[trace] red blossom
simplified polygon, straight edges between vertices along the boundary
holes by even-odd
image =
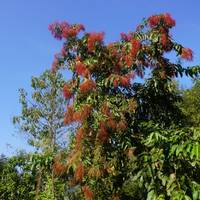
[[[127,55],[123,57],[125,58],[124,59],[127,66],[131,66],[133,64],[133,60],[131,56],[132,55]]]
[[[56,175],[60,175],[64,173],[66,169],[64,165],[61,163],[59,162],[61,161],[55,161],[53,165],[53,171]]]
[[[152,27],[157,26],[160,21],[161,17],[158,15],[154,15],[148,18],[148,20],[149,26]]]
[[[128,75],[124,76],[121,76],[120,81],[122,86],[129,86],[130,84],[130,76],[126,76]]]
[[[72,95],[69,85],[65,84],[63,87],[63,94],[66,99],[72,98],[71,97]]]
[[[92,109],[90,105],[84,105],[84,106],[80,108],[81,109],[73,113],[73,120],[76,121],[81,122],[85,120],[89,116]]]
[[[117,125],[116,121],[112,118],[109,118],[107,121],[107,125],[109,128],[116,129]]]
[[[102,42],[104,37],[104,33],[102,32],[98,33],[94,32],[95,33],[89,33],[87,44],[88,49],[91,53],[93,51],[95,47],[95,43],[98,42]]]
[[[160,40],[162,45],[164,46],[162,47],[165,47],[167,43],[167,35],[164,33],[162,33],[161,38]]]
[[[137,54],[141,47],[141,44],[139,40],[135,39],[131,40],[132,47],[131,52],[132,57],[135,58],[136,58]]]
[[[102,122],[101,120],[99,129],[98,134],[98,138],[102,143],[103,141],[103,143],[107,141],[108,137],[108,133],[105,122],[103,120]]]
[[[80,75],[85,76],[83,77],[88,77],[89,75],[89,71],[84,63],[78,62],[77,61],[75,68],[77,74]]]
[[[59,22],[55,22],[55,23],[49,25],[49,27],[48,27],[51,32],[55,38],[61,40],[62,38],[66,38],[67,40],[67,38],[76,36],[79,32],[83,30],[84,31],[85,29],[83,25],[81,24],[70,25],[66,22],[65,21],[60,23]]]
[[[79,149],[81,147],[81,143],[84,136],[85,132],[83,127],[82,127],[78,129],[76,135],[76,149]]]
[[[117,88],[119,83],[117,82],[119,82],[118,79],[114,79],[113,84],[114,88]]]
[[[182,48],[181,58],[182,57],[184,59],[189,60],[187,61],[192,61],[193,59],[193,51],[189,48]]]
[[[84,174],[84,167],[81,162],[77,167],[75,173],[75,175],[74,176],[76,181],[82,182]]]
[[[80,31],[84,31],[85,29],[83,25],[81,24],[74,24],[76,25],[65,26],[62,30],[62,37],[68,39],[66,38],[73,37],[74,37],[78,35]]]
[[[61,40],[62,38],[62,32],[63,26],[68,26],[68,23],[66,22],[61,23],[57,22],[50,24],[48,28],[51,32],[53,36],[57,39]]]
[[[71,106],[67,106],[67,110],[64,116],[64,124],[67,125],[73,122],[74,121],[73,117],[74,113],[74,108]]]
[[[94,193],[93,195],[93,193],[89,187],[90,186],[83,186],[82,189],[83,192],[86,200],[93,200]]]
[[[96,88],[96,84],[93,80],[89,79],[87,79],[79,86],[80,92],[84,93],[92,90]]]
[[[171,27],[175,26],[176,23],[174,19],[173,19],[169,13],[167,13],[162,16],[163,20],[167,26]]]
[[[165,13],[167,14],[159,15],[154,15],[148,18],[148,22],[150,27],[154,27],[160,24],[161,22],[161,21],[167,26],[170,28],[174,26],[175,26],[176,22],[175,21],[171,16],[169,13]]]
[[[130,33],[128,34],[122,32],[121,34],[120,32],[121,38],[122,40],[126,41],[130,41],[132,37],[132,35]]]

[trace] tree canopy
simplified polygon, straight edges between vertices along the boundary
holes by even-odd
[[[105,32],[87,32],[82,24],[70,24],[66,21],[50,24],[49,29],[56,39],[63,41],[63,45],[60,53],[56,54],[52,66],[52,71],[46,71],[39,77],[32,77],[33,96],[29,100],[25,90],[20,90],[20,102],[22,106],[22,113],[14,118],[14,123],[18,125],[20,130],[29,136],[29,143],[40,150],[31,154],[21,154],[8,158],[1,156],[0,161],[0,198],[12,200],[16,199],[59,200],[103,200],[196,200],[200,200],[200,140],[199,117],[198,109],[199,105],[198,97],[200,90],[199,81],[196,81],[193,88],[182,92],[178,90],[174,80],[177,77],[188,76],[192,78],[197,77],[200,71],[200,66],[193,66],[183,67],[182,62],[193,60],[193,53],[191,49],[177,43],[170,32],[176,23],[169,13],[150,16],[143,20],[134,31],[127,33],[122,33],[118,41],[108,43],[104,42]],[[64,80],[64,73],[68,73],[72,76],[68,80]],[[177,60],[170,58],[170,54],[176,52]],[[63,137],[67,132],[70,136],[67,140]],[[67,147],[63,143],[67,142]]]
[[[104,41],[104,32],[98,32],[87,33],[82,24],[71,24],[64,22],[51,24],[49,28],[55,38],[64,41],[61,53],[56,54],[52,67],[53,73],[63,68],[72,71],[72,77],[63,88],[65,97],[68,101],[64,121],[67,126],[75,126],[77,130],[71,144],[71,149],[64,164],[60,165],[60,158],[54,164],[55,173],[69,173],[71,187],[82,191],[84,198],[88,200],[97,199],[110,199],[114,200],[125,199],[198,199],[200,194],[199,175],[199,153],[200,149],[199,140],[199,132],[195,129],[183,126],[182,111],[175,105],[180,97],[173,88],[173,78],[184,74],[192,77],[198,74],[200,67],[196,66],[185,68],[178,62],[171,61],[166,55],[173,51],[177,53],[177,59],[192,61],[193,57],[192,50],[184,47],[173,39],[170,31],[175,25],[175,20],[168,14],[154,15],[146,19],[132,32],[122,33],[119,41],[107,44]],[[147,68],[151,74],[149,78],[142,83],[135,82],[137,77],[144,78]]]

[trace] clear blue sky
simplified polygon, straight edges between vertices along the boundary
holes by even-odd
[[[192,0],[188,1],[180,0],[104,0],[13,0],[0,0],[0,67],[1,71],[0,86],[1,97],[0,100],[0,152],[9,155],[15,153],[17,149],[27,148],[25,138],[21,135],[17,134],[11,122],[12,116],[20,113],[20,106],[18,102],[18,89],[22,87],[29,91],[30,89],[30,80],[31,76],[37,76],[42,73],[45,69],[50,68],[54,53],[59,51],[60,42],[53,39],[48,30],[48,24],[56,20],[66,20],[72,23],[84,23],[88,31],[105,31],[107,41],[111,41],[119,39],[120,32],[126,32],[135,29],[136,25],[140,22],[142,18],[157,13],[170,12],[177,22],[177,26],[173,29],[174,38],[184,45],[193,49],[195,53],[195,58],[193,64],[200,63],[200,20],[200,11],[199,13],[200,4],[200,0]],[[189,83],[186,79],[182,84],[186,88]],[[9,144],[13,147],[11,148],[6,144]]]

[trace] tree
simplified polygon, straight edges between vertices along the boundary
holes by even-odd
[[[180,107],[183,113],[186,115],[187,119],[187,123],[191,126],[191,125],[194,126],[199,127],[200,125],[200,116],[199,112],[200,106],[200,80],[198,79],[194,79],[193,85],[191,89],[187,89],[182,91],[182,101],[178,104]]]
[[[20,101],[22,108],[21,115],[13,117],[13,122],[19,129],[19,130],[27,135],[29,144],[38,149],[37,153],[31,155],[27,162],[31,164],[36,173],[34,177],[35,177],[36,185],[33,181],[35,195],[34,198],[38,200],[41,199],[63,199],[64,191],[64,187],[63,182],[55,177],[52,168],[53,160],[53,156],[66,147],[67,139],[66,134],[68,130],[64,125],[64,109],[66,101],[62,93],[63,93],[62,88],[65,83],[63,78],[60,73],[53,73],[47,69],[41,76],[37,77],[32,77],[31,84],[33,91],[32,96],[29,100],[28,95],[24,89],[20,89]],[[63,181],[66,181],[64,177]]]
[[[192,50],[176,43],[171,36],[170,29],[175,26],[175,20],[168,14],[153,15],[142,22],[137,28],[135,32],[121,33],[121,39],[117,42],[107,44],[103,43],[104,33],[79,33],[85,30],[83,24],[70,24],[66,22],[50,24],[49,28],[56,39],[65,40],[61,53],[56,55],[52,68],[54,74],[61,68],[71,70],[73,74],[71,79],[64,85],[65,97],[69,99],[64,120],[65,124],[76,127],[76,134],[70,145],[71,151],[63,164],[58,158],[54,164],[54,171],[59,174],[68,172],[70,179],[71,187],[83,193],[82,198],[87,200],[110,199],[115,200],[126,199],[200,199],[200,193],[200,152],[200,135],[198,130],[191,127],[187,128],[181,125],[181,112],[176,105],[178,96],[173,92],[172,83],[173,77],[184,74],[190,76],[197,75],[200,69],[199,65],[184,69],[181,64],[173,62],[165,57],[166,53],[176,50],[178,58],[189,60],[193,59]],[[138,76],[143,78],[146,68],[150,68],[151,76],[149,80],[140,85],[133,83],[134,77]]]
[[[20,89],[20,103],[22,107],[21,115],[13,117],[13,122],[21,132],[26,133],[28,140],[29,144],[44,152],[49,151],[53,152],[63,146],[64,135],[66,132],[66,127],[64,127],[63,121],[65,103],[66,103],[64,98],[62,94],[62,88],[64,81],[61,74],[54,74],[49,71],[45,71],[40,77],[32,77],[31,84],[33,91],[31,99],[28,98],[28,94],[24,89]]]

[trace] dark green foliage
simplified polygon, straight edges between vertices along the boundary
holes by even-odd
[[[180,108],[184,114],[187,118],[187,122],[186,123],[191,126],[194,126],[199,127],[200,125],[200,111],[199,113],[200,107],[200,80],[198,79],[194,79],[192,88],[191,89],[187,89],[182,91],[182,101],[178,104]]]

